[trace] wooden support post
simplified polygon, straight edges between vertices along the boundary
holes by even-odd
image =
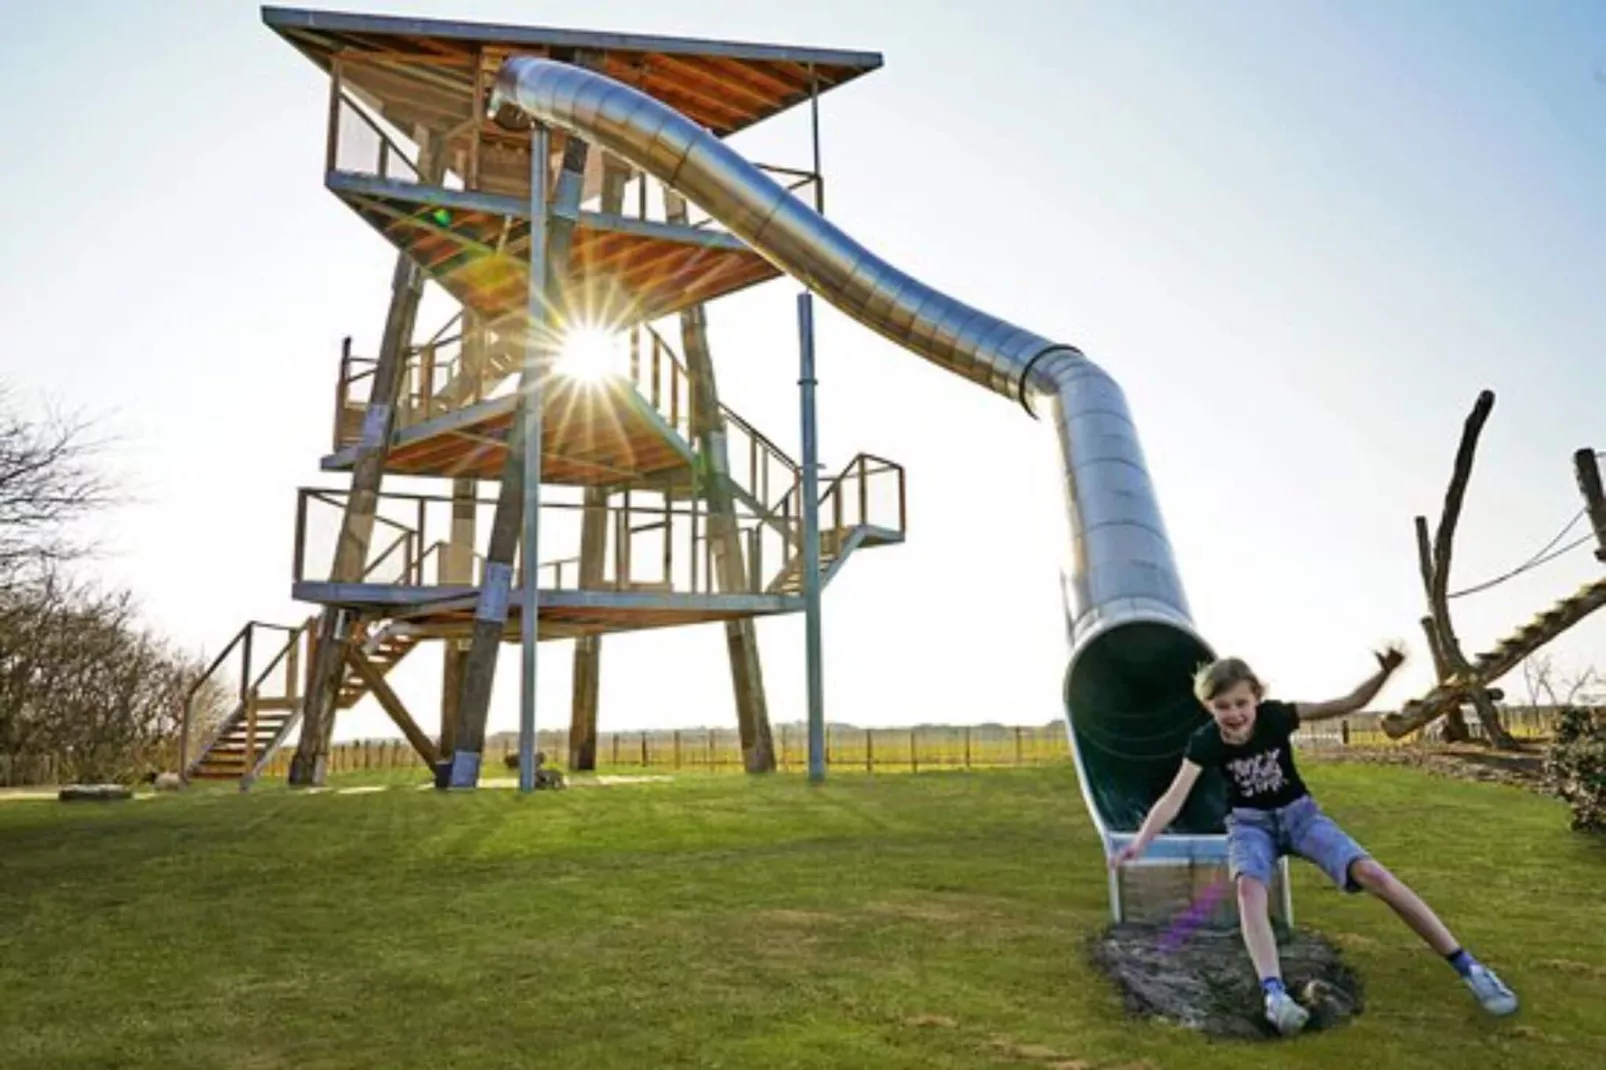
[[[731,491],[724,421],[720,415],[717,386],[707,335],[705,307],[699,303],[681,312],[682,341],[691,382],[691,427],[696,447],[695,477],[708,504],[708,540],[719,589],[727,593],[746,592],[748,576],[743,560],[742,540]],[[725,627],[744,763],[749,773],[772,772],[776,765],[754,620],[748,616],[726,621]],[[666,214],[669,222],[684,225],[687,219],[687,201],[676,192],[665,189]]]
[[[1584,448],[1575,451],[1574,460],[1577,483],[1585,501],[1586,509],[1598,543],[1596,558],[1606,563],[1606,493],[1603,493],[1602,479],[1595,449]]]
[[[1433,558],[1426,518],[1418,515],[1414,520],[1418,549],[1419,567],[1424,586],[1424,591],[1431,610],[1433,594]],[[1421,617],[1421,623],[1435,668],[1436,683],[1442,684],[1450,675],[1449,662],[1432,616]],[[1449,742],[1465,742],[1471,737],[1459,705],[1447,710],[1445,737]]]
[[[1481,392],[1473,409],[1466,419],[1445,497],[1441,518],[1431,547],[1432,569],[1429,600],[1434,627],[1452,679],[1463,681],[1489,741],[1503,749],[1516,749],[1515,741],[1500,723],[1487,685],[1462,652],[1451,623],[1447,602],[1452,542],[1470,476],[1478,438],[1494,404],[1494,393],[1487,390]],[[1408,702],[1402,712],[1384,719],[1385,730],[1395,739],[1419,729],[1437,717],[1436,710]]]
[[[345,652],[347,662],[426,763],[433,767],[439,764],[440,756],[433,742],[424,734],[388,683],[376,668],[356,646],[347,646]]]
[[[477,584],[474,572],[474,548],[476,539],[478,482],[474,477],[453,479],[451,525],[442,565],[442,583],[470,586]],[[467,647],[454,636],[444,639],[444,657],[440,721],[439,754],[448,756],[453,752]],[[458,378],[469,397],[478,389],[485,362],[485,327],[479,316],[465,307],[463,314],[461,361]]]
[[[426,276],[406,252],[398,254],[392,284],[392,296],[353,468],[352,480],[330,579],[338,583],[358,583],[365,567],[394,419],[394,408],[402,379]],[[294,786],[321,785],[325,778],[329,745],[334,726],[335,708],[346,662],[339,647],[346,641],[342,610],[332,607],[325,610],[319,629],[298,747],[287,780]],[[444,142],[427,131],[418,132],[421,183],[438,186],[442,178],[446,156]]]
[[[573,661],[573,683],[568,765],[571,771],[594,771],[596,767],[597,727],[600,690],[600,661],[603,636],[599,633],[581,636],[575,642]],[[583,590],[601,589],[605,570],[607,533],[607,494],[604,487],[587,487],[584,492],[578,586]],[[600,207],[607,214],[622,214],[625,186],[631,174],[629,167],[610,157],[604,157]],[[665,543],[671,542],[666,528]]]
[[[450,787],[475,787],[483,754],[485,727],[499,649],[506,626],[509,596],[514,580],[513,563],[523,522],[525,490],[525,404],[547,362],[538,367],[527,360],[518,391],[520,400],[508,437],[508,449],[489,540],[479,602],[465,667],[449,780]],[[582,190],[587,143],[571,136],[566,143],[561,172],[550,208],[545,195],[546,149],[545,131],[532,131],[531,268],[544,265],[544,308],[525,323],[526,341],[550,352],[554,320],[561,302],[561,281],[567,265],[575,215]],[[539,563],[531,560],[524,567],[533,575]],[[537,606],[525,605],[522,612],[535,613]]]

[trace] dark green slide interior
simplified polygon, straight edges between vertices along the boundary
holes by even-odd
[[[1114,627],[1092,639],[1073,661],[1065,680],[1065,702],[1088,791],[1108,831],[1136,832],[1150,808],[1174,779],[1188,735],[1210,716],[1192,695],[1192,676],[1201,664],[1212,659],[1211,652],[1193,635],[1165,623],[1135,622]],[[1218,834],[1225,832],[1226,795],[1218,773],[1205,771],[1170,829],[1171,833]]]

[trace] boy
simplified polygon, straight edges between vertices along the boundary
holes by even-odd
[[[1306,1023],[1309,1014],[1285,991],[1268,911],[1268,888],[1279,856],[1295,854],[1319,866],[1346,894],[1366,890],[1386,902],[1409,926],[1453,966],[1485,1009],[1496,1015],[1511,1014],[1517,1007],[1516,997],[1494,974],[1463,949],[1429,907],[1319,810],[1296,769],[1290,737],[1299,725],[1343,716],[1359,711],[1375,696],[1405,657],[1397,646],[1375,655],[1381,669],[1345,698],[1319,703],[1266,701],[1261,682],[1241,658],[1224,658],[1199,669],[1193,691],[1214,718],[1192,733],[1175,780],[1151,810],[1135,838],[1111,857],[1111,867],[1136,859],[1175,818],[1204,767],[1215,767],[1224,775],[1231,809],[1227,819],[1230,876],[1235,880],[1243,940],[1262,984],[1267,1019],[1284,1035],[1296,1034]]]

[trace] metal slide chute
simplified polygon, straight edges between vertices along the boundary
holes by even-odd
[[[1077,349],[1010,324],[933,289],[878,258],[705,129],[662,102],[597,72],[532,55],[506,59],[488,101],[493,114],[507,107],[584,139],[673,187],[777,266],[849,317],[925,359],[1022,405],[1054,430],[1062,464],[1062,490],[1072,538],[1065,587],[1072,650],[1063,686],[1068,726],[1086,803],[1107,848],[1131,833],[1174,774],[1187,734],[1207,716],[1190,694],[1191,674],[1212,652],[1195,630],[1133,421],[1118,383]],[[1224,805],[1219,783],[1206,782],[1152,853],[1157,859],[1222,860]]]

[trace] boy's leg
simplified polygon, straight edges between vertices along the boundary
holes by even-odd
[[[1272,883],[1279,851],[1272,832],[1255,821],[1235,817],[1228,822],[1229,874],[1236,883],[1240,926],[1244,942],[1264,992],[1266,1016],[1282,1034],[1292,1034],[1302,1029],[1308,1019],[1308,1012],[1290,997],[1282,983],[1280,963],[1269,914],[1268,889]]]
[[[1269,916],[1268,885],[1254,876],[1240,875],[1237,879],[1237,896],[1242,936],[1251,960],[1262,983],[1272,979],[1281,980],[1280,960]]]
[[[1415,892],[1376,861],[1340,827],[1312,804],[1293,831],[1292,846],[1296,853],[1317,865],[1346,893],[1369,892],[1385,902],[1416,933],[1455,968],[1487,1010],[1504,1015],[1516,1009],[1516,998],[1496,976],[1465,951],[1439,917]]]

